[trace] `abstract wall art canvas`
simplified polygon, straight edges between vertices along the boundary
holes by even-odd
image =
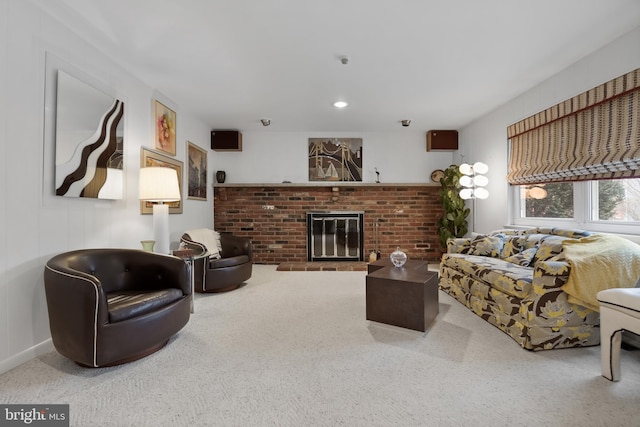
[[[57,80],[55,150],[55,192],[56,196],[110,199],[122,199],[124,192],[123,174],[124,120],[124,103],[58,69]]]
[[[362,181],[362,138],[309,138],[308,157],[309,181]]]

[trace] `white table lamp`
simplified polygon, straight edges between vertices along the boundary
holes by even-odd
[[[179,201],[181,198],[177,173],[174,169],[163,167],[146,167],[140,169],[139,182],[139,196],[140,200],[154,202],[153,209],[153,225],[155,244],[155,252],[165,254],[170,254],[169,227],[169,206],[163,203],[168,202]]]

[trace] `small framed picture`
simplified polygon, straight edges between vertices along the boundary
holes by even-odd
[[[167,167],[176,170],[178,177],[178,182],[181,196],[183,193],[183,187],[182,183],[183,179],[183,162],[168,157],[148,149],[142,148],[141,151],[141,167],[149,167],[153,166],[162,167]],[[169,214],[181,214],[183,210],[182,200],[170,202],[165,203],[169,206]],[[153,202],[147,201],[141,201],[141,214],[153,214]]]
[[[207,201],[207,151],[192,143],[187,140],[187,152],[188,174],[188,199],[203,200]]]
[[[154,122],[155,130],[155,141],[154,148],[158,150],[174,156],[176,155],[176,113],[172,110],[157,100],[155,102]]]

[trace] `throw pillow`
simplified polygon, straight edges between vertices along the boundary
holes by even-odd
[[[502,235],[494,235],[492,236],[479,236],[474,239],[471,243],[471,250],[469,253],[470,255],[474,255],[494,257],[498,257],[502,250],[504,240]]]
[[[543,234],[533,233],[526,236],[526,240],[524,244],[524,249],[529,249],[534,247],[538,247],[549,235]]]
[[[536,261],[540,261],[555,260],[559,260],[559,256],[562,252],[563,246],[562,241],[567,239],[565,237],[557,236],[551,236],[542,241],[539,246],[535,257]]]
[[[525,244],[527,239],[525,236],[517,235],[506,235],[502,254],[502,258],[504,259],[519,253],[525,249]]]
[[[517,264],[524,267],[529,267],[537,251],[537,247],[530,248],[521,252],[506,258],[504,260],[511,263]]]
[[[464,254],[468,254],[471,250],[471,239],[467,238],[448,238],[447,241],[447,253]]]
[[[564,256],[564,252],[562,252],[544,261],[557,262],[566,262],[566,257]]]

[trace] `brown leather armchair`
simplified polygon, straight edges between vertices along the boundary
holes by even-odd
[[[44,270],[44,281],[52,341],[58,352],[81,365],[89,367],[101,367],[122,364],[144,357],[162,348],[168,340],[186,325],[190,316],[191,291],[190,276],[186,263],[179,258],[131,249],[86,249],[59,254],[48,261]]]
[[[209,251],[203,243],[193,240],[188,233],[184,233],[181,240],[188,247],[195,251],[194,268],[194,288],[196,292],[207,293],[225,292],[236,289],[252,276],[253,255],[251,239],[227,233],[220,233],[220,258],[211,258],[207,255]]]

